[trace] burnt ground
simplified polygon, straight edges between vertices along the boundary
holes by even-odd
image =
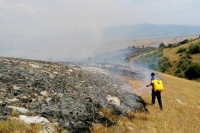
[[[98,109],[105,108],[115,115],[125,115],[130,112],[146,111],[145,102],[138,96],[130,92],[128,86],[116,75],[125,75],[130,76],[136,79],[142,79],[143,75],[134,68],[130,66],[122,65],[100,64],[90,64],[79,66],[79,67],[70,65],[39,61],[8,58],[1,57],[0,60],[0,120],[6,120],[11,114],[12,110],[9,106],[24,108],[30,112],[33,116],[38,115],[48,119],[49,121],[58,123],[62,127],[72,132],[87,132],[93,123],[101,123],[108,126],[115,124],[101,113]],[[18,113],[22,114],[24,113],[20,112]]]

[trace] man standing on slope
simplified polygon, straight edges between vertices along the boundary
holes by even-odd
[[[146,87],[152,86],[152,105],[155,104],[155,98],[157,97],[159,105],[159,106],[162,112],[162,104],[161,95],[161,91],[154,91],[154,82],[153,82],[156,78],[155,77],[155,73],[151,73],[151,81],[149,85],[146,85]]]

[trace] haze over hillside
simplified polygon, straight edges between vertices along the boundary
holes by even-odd
[[[133,39],[144,38],[157,37],[161,37],[178,36],[182,36],[189,35],[200,34],[200,26],[198,25],[175,25],[171,24],[167,25],[149,24],[138,24],[136,25],[124,25],[112,26],[104,28],[103,33],[103,34],[106,39],[115,38],[121,39],[119,38],[126,39]]]
[[[64,61],[69,60],[81,60],[93,56],[98,53],[116,49],[120,44],[120,49],[126,41],[141,38],[175,36],[183,36],[196,34],[200,34],[200,26],[191,26],[200,24],[200,19],[199,15],[200,9],[198,5],[200,5],[199,0],[156,0],[144,0],[140,1],[136,0],[86,0],[82,1],[78,0],[33,0],[24,0],[16,1],[0,0],[0,55],[45,60],[60,60]]]
[[[41,37],[34,37],[26,35],[12,36],[1,35],[0,55],[7,56],[17,57],[37,59],[46,60],[64,61],[81,60],[101,54],[103,52],[117,49],[119,46],[124,48],[127,46],[127,42],[131,40],[138,39],[160,37],[168,37],[183,36],[192,35],[196,34],[196,35],[200,34],[200,26],[175,25],[167,25],[145,24],[140,24],[136,25],[122,25],[107,27],[99,29],[93,30],[76,31],[70,32],[65,32],[57,34],[51,33],[53,34]]]

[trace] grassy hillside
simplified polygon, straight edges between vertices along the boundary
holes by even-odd
[[[157,101],[155,106],[150,105],[151,97],[151,88],[144,88],[144,84],[139,87],[143,88],[142,92],[141,96],[147,103],[147,107],[150,113],[135,113],[131,114],[127,117],[121,118],[114,117],[107,112],[103,111],[105,116],[106,115],[113,118],[117,123],[117,125],[108,128],[101,125],[97,125],[93,130],[93,133],[132,133],[140,133],[138,132],[147,133],[161,133],[159,132],[166,133],[198,133],[200,130],[200,96],[199,98],[200,90],[200,82],[191,81],[172,76],[165,74],[159,73],[163,81],[165,90],[162,92],[163,108],[164,109],[161,113],[158,106]],[[135,91],[142,91],[139,89]]]
[[[151,69],[163,72],[180,77],[190,79],[200,80],[200,39],[198,38],[199,39],[189,40],[185,40],[176,44],[167,44],[169,45],[162,44],[160,45],[160,49],[152,53],[147,54],[138,58],[135,62],[136,65],[147,67]]]
[[[170,48],[165,48],[163,51],[163,56],[167,57],[168,58],[170,62],[172,67],[168,68],[166,72],[172,75],[174,75],[182,77],[186,76],[184,74],[184,73],[191,65],[196,63],[199,64],[200,64],[200,39],[196,39],[198,40],[191,41],[187,43],[176,47]],[[199,51],[193,53],[191,52],[192,48],[193,47],[198,46],[199,44]]]

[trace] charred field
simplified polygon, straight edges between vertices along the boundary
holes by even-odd
[[[53,124],[67,130],[73,133],[78,132],[90,132],[90,130],[95,123],[100,123],[103,125],[108,127],[117,124],[104,114],[101,110],[106,110],[116,116],[125,116],[131,112],[147,112],[145,101],[142,98],[130,92],[130,86],[119,76],[128,76],[136,80],[140,80],[144,78],[143,72],[133,67],[126,65],[106,64],[84,63],[80,64],[57,63],[11,58],[0,57],[0,113],[0,119],[4,121],[15,118],[28,123],[35,118],[42,119],[38,123],[42,123],[44,131],[49,132],[53,132],[50,128]]]

